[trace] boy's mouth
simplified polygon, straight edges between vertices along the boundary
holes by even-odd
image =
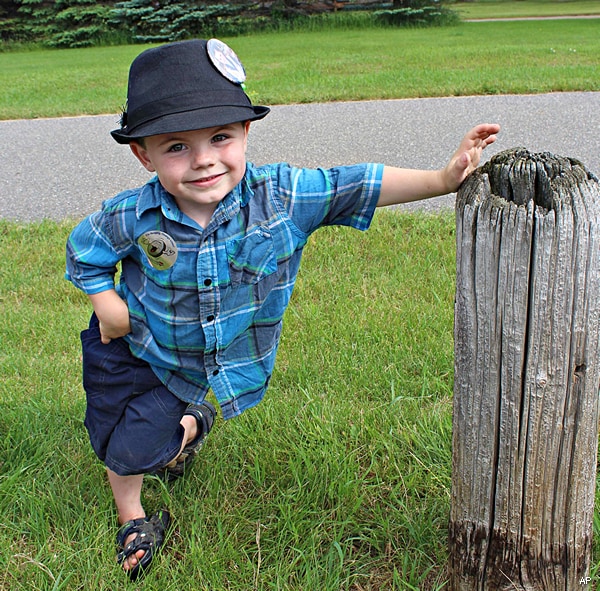
[[[219,174],[213,175],[196,179],[190,182],[193,184],[200,185],[202,185],[210,184],[221,178],[225,173],[221,173]]]

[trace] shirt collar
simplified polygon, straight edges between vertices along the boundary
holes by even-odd
[[[248,166],[246,172],[240,183],[220,202],[214,214],[210,226],[214,224],[218,225],[234,217],[249,201],[253,195],[253,191],[248,180]]]
[[[174,201],[163,188],[159,181],[157,176],[155,176],[141,188],[138,196],[136,208],[136,216],[138,221],[146,211],[160,207],[168,198],[169,211],[172,205],[176,205]]]

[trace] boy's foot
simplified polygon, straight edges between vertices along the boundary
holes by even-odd
[[[160,478],[166,478],[169,482],[182,477],[192,464],[196,455],[213,425],[216,415],[216,411],[213,405],[206,401],[204,401],[198,405],[189,405],[183,415],[191,415],[196,419],[197,429],[197,433],[193,440],[185,445],[179,456],[163,468],[152,473]]]
[[[117,546],[117,563],[122,565],[132,557],[136,557],[136,563],[130,568],[124,570],[130,580],[134,581],[148,570],[152,560],[164,541],[165,532],[170,523],[170,514],[165,510],[161,510],[149,518],[145,517],[131,520],[123,524],[119,529],[116,536]],[[137,556],[140,551],[145,553],[141,556]]]

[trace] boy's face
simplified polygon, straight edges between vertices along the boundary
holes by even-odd
[[[205,228],[218,204],[241,180],[245,172],[247,139],[250,123],[246,122],[192,131],[171,133],[151,136],[144,139],[143,145],[134,142],[130,144],[131,150],[146,169],[157,174],[162,185],[175,199],[181,210]]]

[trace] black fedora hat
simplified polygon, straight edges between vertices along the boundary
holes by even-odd
[[[242,121],[262,120],[271,110],[263,106],[253,106],[243,87],[246,72],[232,49],[217,39],[205,40],[198,39],[167,44],[144,51],[132,63],[129,73],[127,105],[121,119],[121,128],[110,132],[117,143],[126,144],[134,140],[153,135],[214,127]]]

